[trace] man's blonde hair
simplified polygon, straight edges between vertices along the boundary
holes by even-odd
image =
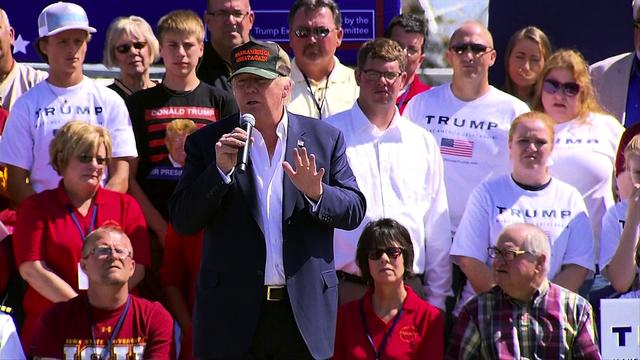
[[[164,34],[168,32],[173,32],[185,35],[194,35],[201,44],[204,40],[204,25],[200,17],[196,13],[191,10],[185,10],[174,10],[163,16],[160,19],[157,26],[157,36],[161,44],[162,43]]]

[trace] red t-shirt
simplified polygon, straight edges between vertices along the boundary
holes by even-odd
[[[101,354],[104,347],[111,337],[126,304],[114,310],[102,310],[94,308],[89,309],[88,297],[84,293],[66,302],[57,303],[44,313],[38,322],[28,354],[30,356],[51,357],[65,359],[90,359],[93,353]],[[119,359],[175,359],[175,353],[173,346],[173,319],[159,302],[152,302],[131,295],[131,303],[121,327],[112,344],[112,353]],[[96,339],[96,344],[93,343],[92,328]],[[91,325],[89,319],[89,311],[91,311]]]
[[[380,357],[382,359],[406,360],[421,359],[443,359],[444,353],[444,315],[439,309],[418,297],[410,287],[405,286],[407,296],[402,306],[403,311],[387,342]],[[375,352],[367,337],[361,317],[361,300],[356,300],[343,305],[339,308],[338,315],[334,359],[356,360],[375,359]],[[376,348],[379,349],[385,335],[391,327],[395,319],[385,323],[374,313],[372,306],[372,288],[363,296],[364,304],[364,310],[367,326]]]
[[[78,291],[78,265],[82,250],[83,239],[68,210],[71,203],[60,181],[58,188],[44,191],[27,198],[18,208],[16,224],[13,237],[16,262],[18,266],[27,261],[43,261],[50,270]],[[83,228],[84,232],[88,234],[94,211],[97,209],[95,228],[108,221],[114,221],[121,225],[124,231],[131,240],[136,262],[148,267],[150,263],[149,241],[146,222],[138,204],[131,196],[105,189],[99,187],[92,205],[86,216],[82,216],[74,209],[76,217]],[[26,350],[38,317],[53,304],[31,287],[27,287],[23,300],[25,320],[21,334],[22,341]]]
[[[193,309],[195,298],[195,285],[200,265],[203,236],[203,230],[193,235],[182,235],[176,232],[171,224],[169,224],[165,244],[163,264],[161,270],[161,280],[163,286],[174,286],[180,288],[183,296],[187,303],[190,309]],[[183,333],[179,360],[184,360],[195,359],[192,354],[192,329],[182,329]]]
[[[431,86],[425,84],[420,80],[419,75],[416,74],[410,88],[404,93],[399,96],[396,102],[397,107],[399,108],[400,114],[403,114],[405,108],[408,102],[415,96],[427,90],[431,89]]]

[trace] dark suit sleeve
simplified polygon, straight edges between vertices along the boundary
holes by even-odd
[[[364,217],[366,208],[366,201],[364,196],[360,191],[357,184],[356,179],[348,163],[346,152],[346,146],[342,132],[338,132],[337,138],[331,156],[330,170],[328,176],[328,182],[323,182],[323,195],[318,208],[314,214],[321,221],[332,227],[345,230],[352,230],[358,227]]]
[[[207,139],[212,131],[206,127],[201,129],[202,133],[197,132],[187,138],[185,145],[185,151],[187,155],[182,175],[173,195],[170,199],[169,208],[173,226],[179,233],[188,234],[194,234],[203,228],[214,215],[230,186],[224,182],[215,163],[215,152],[214,147],[220,136]]]

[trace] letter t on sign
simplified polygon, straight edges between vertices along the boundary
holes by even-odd
[[[612,327],[612,332],[617,334],[618,336],[618,346],[622,347],[626,346],[626,333],[631,333],[633,329],[629,326],[626,327]]]

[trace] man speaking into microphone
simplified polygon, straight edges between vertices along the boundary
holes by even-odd
[[[242,114],[252,114],[256,120],[250,139],[240,123],[241,114],[233,115],[203,128],[190,136],[185,146],[187,157],[182,177],[169,204],[175,229],[182,233],[191,234],[206,228],[194,310],[194,354],[201,359],[243,359],[247,358],[298,359],[325,359],[331,357],[333,350],[337,304],[337,283],[333,255],[333,228],[354,229],[359,225],[365,213],[365,201],[347,161],[342,133],[324,122],[286,112],[286,106],[291,92],[290,61],[286,53],[275,43],[250,41],[232,50],[232,89]],[[247,142],[250,150],[245,172],[237,171],[239,155]]]

